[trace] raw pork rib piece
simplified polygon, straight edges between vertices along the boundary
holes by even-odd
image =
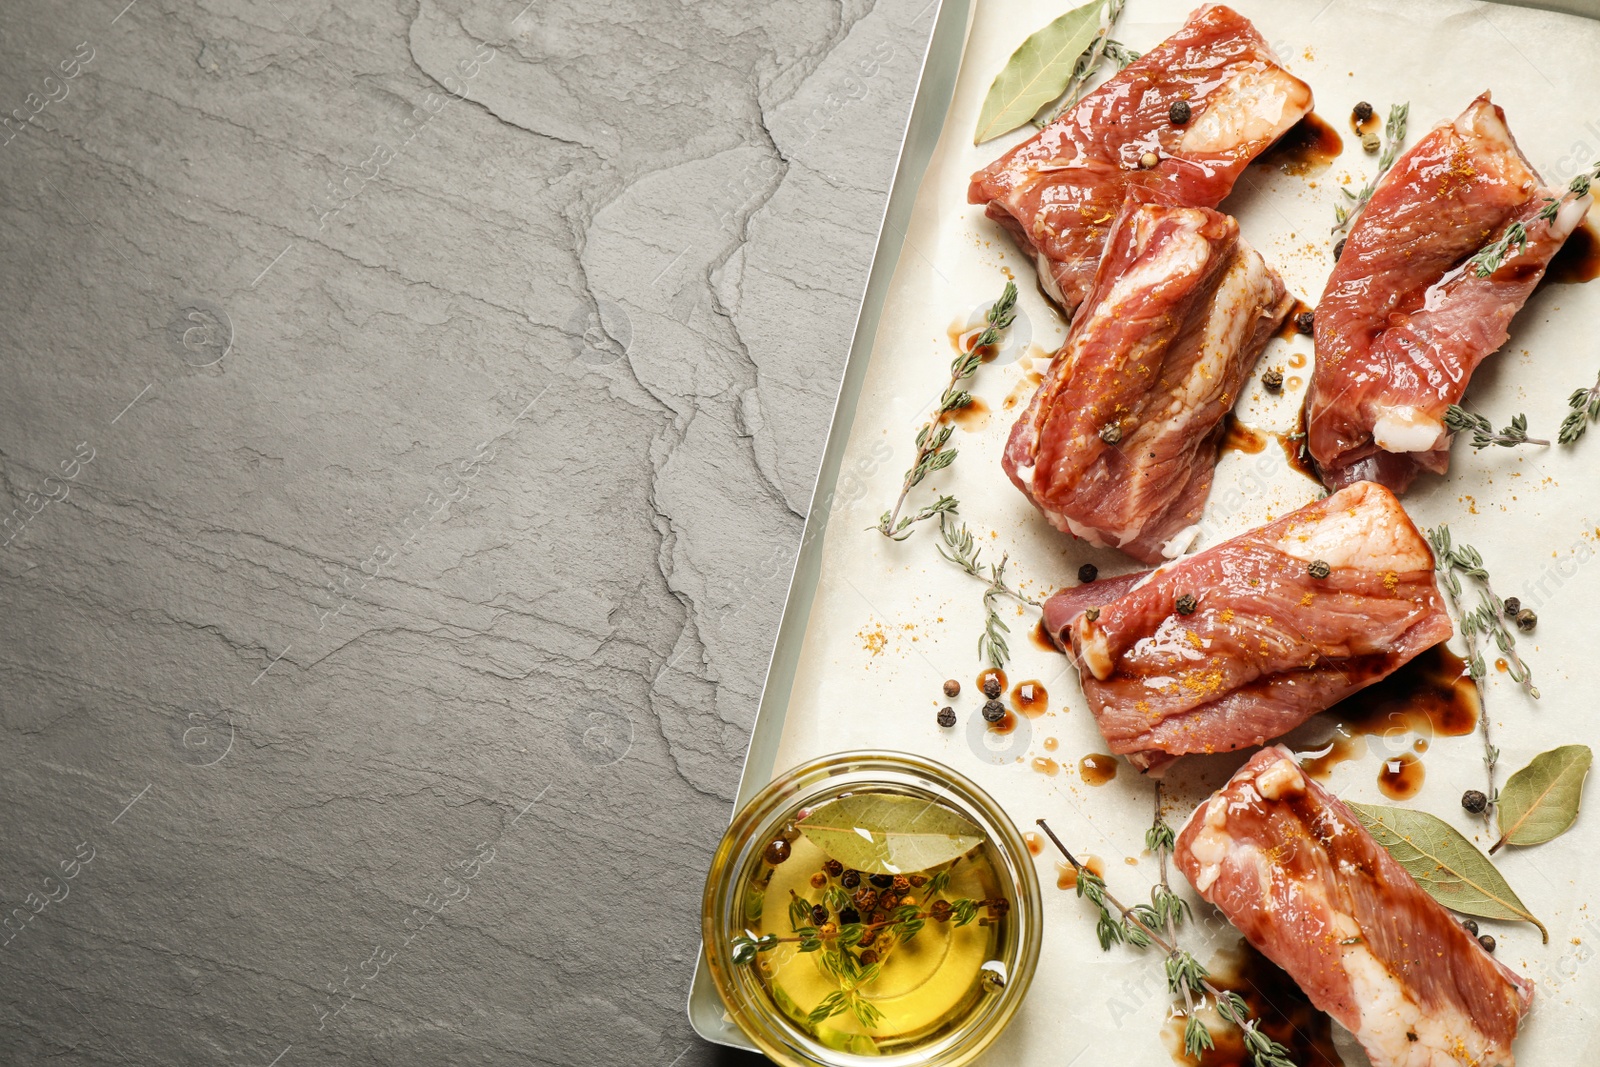
[[[1071,588],[1051,598],[1044,607],[1045,629],[1074,658],[1088,705],[1111,749],[1142,769],[1157,769],[1184,754],[1223,752],[1267,743],[1352,693],[1388,675],[1425,649],[1450,637],[1453,628],[1434,583],[1432,550],[1391,493],[1375,483],[1359,483],[1257,529],[1151,572],[1129,590],[1127,578]],[[1198,604],[1189,616],[1177,613],[1177,600],[1192,595]],[[1309,572],[1313,560],[1329,564],[1329,577],[1316,580]]]
[[[971,178],[968,202],[986,205],[988,216],[1003,224],[1038,262],[1040,283],[1070,314],[1085,300],[1111,223],[1131,188],[1141,201],[1213,207],[1223,201],[1246,165],[1312,109],[1311,88],[1285,70],[1250,21],[1223,5],[1198,9],[1178,32],[1084,98],[1063,116]],[[1173,125],[1169,108],[1178,101],[1188,102],[1192,114],[1185,126]],[[1159,158],[1155,166],[1144,170],[1140,160],[1151,151]]]
[[[1237,220],[1210,209],[1142,205],[1129,198],[1115,223],[1091,291],[1065,344],[1011,435],[1002,461],[1007,474],[1057,528],[1152,563],[1180,552],[1188,539],[1176,535],[1198,521],[1210,488],[1224,421],[1252,365],[1294,303],[1277,274],[1239,237]]]
[[[1258,752],[1223,788],[1193,813],[1177,838],[1176,863],[1203,898],[1217,906],[1258,950],[1289,974],[1313,1002],[1358,1037],[1374,1067],[1514,1067],[1513,1039],[1532,1002],[1534,985],[1497,961],[1376,842],[1345,805],[1304,775],[1287,749],[1277,746]]]
[[[1527,300],[1552,257],[1589,210],[1589,195],[1565,203],[1552,223],[1536,217],[1560,191],[1547,188],[1517,147],[1501,111],[1484,93],[1456,121],[1435,127],[1395,163],[1355,222],[1315,314],[1315,366],[1306,399],[1308,446],[1324,480],[1332,489],[1359,480],[1375,480],[1402,492],[1420,470],[1445,473],[1450,439],[1442,420],[1449,405],[1460,401],[1474,368],[1505,341],[1511,319]],[[1487,278],[1479,278],[1466,260],[1505,233],[1513,222],[1527,229],[1527,245]]]

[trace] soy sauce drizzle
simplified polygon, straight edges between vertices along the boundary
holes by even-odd
[[[1426,739],[1436,736],[1462,736],[1474,730],[1480,710],[1476,692],[1463,660],[1442,644],[1425,651],[1388,677],[1351,696],[1324,714],[1333,721],[1332,736],[1320,746],[1300,754],[1302,767],[1315,778],[1325,779],[1337,764],[1359,756],[1366,746],[1357,739],[1369,735],[1401,736],[1412,732]],[[1389,789],[1417,791],[1422,786],[1422,766],[1413,753],[1406,753],[1413,762],[1395,770]]]
[[[1308,176],[1326,169],[1342,153],[1343,143],[1340,133],[1313,111],[1308,114],[1285,133],[1282,138],[1259,157],[1260,162],[1294,176]]]
[[[1586,220],[1577,227],[1551,260],[1539,287],[1549,284],[1572,284],[1588,282],[1600,276],[1600,236]]]
[[[1234,991],[1244,998],[1251,1016],[1258,1020],[1263,1032],[1286,1047],[1291,1061],[1299,1067],[1342,1067],[1342,1061],[1333,1043],[1330,1017],[1314,1008],[1305,994],[1289,976],[1242,940],[1237,947],[1223,952],[1220,959],[1210,965],[1212,983],[1220,989]],[[1163,1030],[1175,1062],[1196,1067],[1250,1067],[1252,1059],[1235,1027],[1223,1025],[1210,1028],[1216,1046],[1196,1060],[1182,1055],[1182,1017],[1171,1020]]]

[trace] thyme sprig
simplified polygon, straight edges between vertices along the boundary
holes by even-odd
[[[1340,192],[1350,202],[1348,207],[1342,203],[1334,206],[1336,221],[1330,232],[1337,233],[1346,230],[1371,198],[1380,179],[1394,163],[1405,137],[1409,111],[1409,103],[1392,105],[1385,125],[1384,145],[1379,158],[1377,172],[1358,193],[1351,193],[1347,188],[1341,187]]]
[[[875,529],[893,540],[902,541],[911,536],[915,524],[954,511],[958,504],[954,497],[941,496],[933,503],[904,518],[900,514],[908,494],[930,474],[948,467],[957,457],[957,449],[947,447],[955,427],[943,421],[946,414],[970,406],[974,397],[961,385],[981,366],[983,349],[998,343],[1003,333],[1015,319],[1018,292],[1014,282],[1008,280],[1001,296],[986,312],[986,326],[964,353],[959,353],[952,363],[950,381],[940,399],[932,419],[920,429],[915,439],[916,457],[912,466],[906,473],[900,493],[892,509],[883,514]]]
[[[1043,128],[1058,119],[1081,99],[1088,82],[1106,57],[1112,59],[1120,70],[1139,57],[1139,53],[1110,38],[1110,33],[1127,0],[1111,0],[1104,21],[1092,44],[1079,58],[1072,71],[1060,102],[1046,117],[1037,117],[1032,121],[1036,127]]]
[[[1600,377],[1596,383],[1586,389],[1581,388],[1573,392],[1569,398],[1569,406],[1571,410],[1562,422],[1558,435],[1558,442],[1564,445],[1574,443],[1585,435],[1588,429],[1589,423],[1600,417]]]
[[[1483,813],[1484,820],[1491,825],[1494,807],[1498,799],[1495,774],[1500,750],[1492,742],[1486,695],[1486,664],[1479,650],[1477,627],[1467,625],[1468,616],[1462,600],[1463,593],[1461,581],[1455,570],[1451,534],[1446,524],[1427,531],[1426,536],[1435,554],[1437,574],[1453,611],[1462,620],[1461,631],[1466,645],[1468,672],[1476,688],[1480,706],[1479,725],[1485,751],[1484,764],[1488,787],[1485,793],[1487,803]]]
[[[1042,818],[1036,821],[1077,872],[1079,896],[1092,900],[1100,912],[1096,930],[1113,927],[1125,930],[1123,941],[1140,948],[1153,944],[1166,953],[1165,972],[1170,993],[1184,996],[1188,1011],[1184,1037],[1186,1054],[1194,1058],[1215,1045],[1211,1033],[1194,1009],[1196,998],[1210,997],[1219,1016],[1238,1028],[1255,1067],[1295,1067],[1287,1048],[1261,1031],[1257,1020],[1251,1017],[1247,1003],[1236,993],[1219,989],[1211,982],[1208,970],[1190,953],[1177,946],[1175,932],[1170,941],[1151,927],[1155,909],[1150,906],[1124,907],[1105,887],[1103,880],[1076,859]],[[1169,833],[1157,828],[1165,825],[1159,816],[1147,835],[1147,844],[1154,840],[1164,842]],[[1102,935],[1101,947],[1108,950],[1112,942]],[[1139,939],[1125,937],[1128,930],[1138,931]],[[1120,913],[1120,922],[1112,916],[1113,911]]]
[[[1527,415],[1519,413],[1515,416],[1510,425],[1497,432],[1488,418],[1481,414],[1472,412],[1458,405],[1452,404],[1447,409],[1443,420],[1446,427],[1453,433],[1468,431],[1472,433],[1472,448],[1481,449],[1496,445],[1510,447],[1525,444],[1547,446],[1551,443],[1547,440],[1527,437]]]
[[[1478,278],[1488,278],[1499,269],[1510,256],[1526,250],[1528,239],[1527,229],[1519,220],[1510,224],[1504,234],[1470,259],[1468,263]],[[1574,177],[1560,197],[1544,197],[1544,206],[1535,217],[1549,225],[1555,221],[1562,206],[1569,201],[1588,195],[1592,184],[1600,178],[1600,162],[1596,162],[1591,169]]]
[[[958,523],[952,517],[953,511],[940,514],[940,527],[943,544],[936,547],[943,557],[973,577],[989,583],[982,597],[986,617],[984,631],[978,639],[978,655],[996,669],[1003,669],[1010,656],[1006,635],[1011,631],[999,615],[998,606],[1000,598],[1005,597],[1022,604],[1038,607],[1040,603],[1008,585],[1004,579],[1009,555],[1003,554],[999,564],[982,564],[980,558],[982,549],[975,546],[974,537],[964,523]]]

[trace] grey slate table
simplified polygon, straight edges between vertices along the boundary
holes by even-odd
[[[693,1038],[684,1015],[707,858],[725,823],[933,8],[926,0],[608,0],[559,2],[252,0],[19,0],[0,9],[0,248],[0,475],[6,492],[0,554],[0,1061],[9,1064],[690,1064],[742,1061]]]

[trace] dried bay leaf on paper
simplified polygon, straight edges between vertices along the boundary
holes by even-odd
[[[1107,0],[1094,0],[1060,16],[1027,38],[1015,51],[992,83],[981,108],[973,143],[979,144],[1024,125],[1046,104],[1064,91],[1079,59],[1101,30]]]
[[[801,832],[831,858],[850,868],[875,874],[901,874],[928,870],[961,856],[984,841],[983,831],[967,818],[935,802],[908,796],[877,794],[857,794],[845,796],[821,806],[798,823]]]
[[[1511,776],[1498,798],[1496,811],[1501,838],[1490,853],[1505,844],[1530,845],[1546,842],[1562,834],[1571,827],[1579,812],[1584,781],[1593,761],[1592,752],[1587,745],[1576,744],[1559,747],[1536,756],[1529,764]]]
[[[1372,835],[1430,896],[1447,908],[1460,913],[1484,918],[1531,922],[1540,930],[1546,944],[1549,940],[1547,929],[1523,904],[1490,859],[1448,823],[1428,813],[1386,806],[1352,803],[1348,805]]]

